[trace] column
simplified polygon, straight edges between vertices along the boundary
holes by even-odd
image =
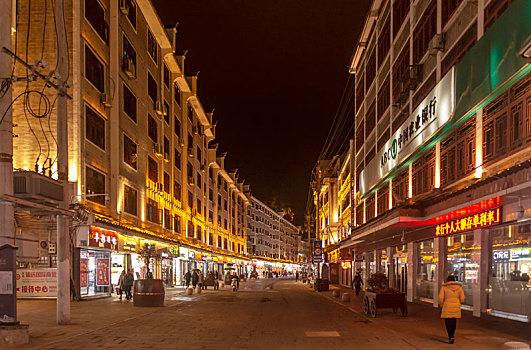
[[[437,259],[437,264],[435,278],[434,282],[433,297],[433,306],[438,308],[438,294],[440,289],[442,285],[445,281],[447,273],[447,237],[436,237],[434,240],[434,251],[436,255]]]
[[[414,242],[410,242],[407,246],[407,290],[407,301],[412,302],[414,299],[416,292],[415,293],[416,286],[415,282],[417,274],[418,264],[418,251],[417,249],[418,243]]]
[[[386,253],[388,260],[388,281],[389,287],[393,287],[395,284],[395,268],[394,259],[392,255],[392,249],[393,248],[389,247],[386,249]]]
[[[472,257],[474,262],[478,263],[479,267],[477,273],[477,282],[473,288],[473,316],[480,317],[482,311],[484,311],[487,307],[487,293],[489,266],[489,256],[490,248],[488,242],[488,230],[476,229],[474,232],[474,247],[480,249],[474,249]]]

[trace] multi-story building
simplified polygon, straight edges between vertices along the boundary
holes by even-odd
[[[262,258],[272,261],[280,261],[285,260],[293,262],[297,262],[301,261],[299,257],[299,244],[301,244],[299,233],[300,229],[284,218],[282,213],[278,213],[253,196],[250,196],[250,204],[247,209],[247,223],[248,227],[247,242],[247,251],[249,255],[257,258]]]
[[[151,2],[146,0],[85,0],[66,2],[65,16],[68,44],[67,55],[71,98],[68,102],[69,172],[72,194],[70,202],[90,214],[88,219],[75,226],[74,275],[77,287],[82,296],[108,294],[123,268],[131,269],[142,278],[145,273],[137,253],[145,244],[155,245],[161,256],[152,261],[152,271],[170,285],[178,284],[184,271],[196,267],[205,271],[219,269],[222,273],[226,263],[243,265],[246,258],[246,209],[250,200],[245,194],[246,186],[236,173],[224,169],[224,158],[211,143],[215,136],[212,113],[205,112],[197,95],[197,75],[185,75],[185,55],[176,52],[176,29],[163,26]],[[14,131],[14,168],[43,173],[47,176],[56,177],[56,112],[53,105],[55,91],[44,88],[43,81],[14,83],[14,96],[26,92],[27,99],[19,99],[13,104]],[[45,1],[17,1],[16,54],[31,64],[39,59],[47,60],[49,67],[42,70],[43,75],[51,72],[56,61],[56,38],[53,7]],[[38,216],[20,210],[16,216],[18,241],[21,247],[19,261],[20,268],[55,267],[55,254],[47,248],[56,243],[55,217],[47,215]],[[39,105],[48,103],[49,112],[38,118],[34,117]],[[14,69],[15,76],[26,76],[27,72],[20,63]],[[28,95],[27,90],[43,91],[47,98]]]
[[[408,301],[425,301],[437,306],[437,292],[447,276],[452,273],[463,286],[466,297],[463,307],[478,317],[485,313],[529,322],[531,315],[531,300],[529,296],[529,276],[531,272],[530,186],[531,94],[530,2],[517,0],[443,1],[414,0],[375,0],[366,19],[362,34],[353,56],[350,69],[355,76],[355,128],[351,178],[356,196],[352,222],[355,227],[339,246],[352,249],[355,269],[362,269],[365,277],[378,271],[388,275],[391,286],[406,291]]]

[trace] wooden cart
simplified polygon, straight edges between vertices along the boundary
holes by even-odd
[[[403,317],[407,317],[407,312],[406,297],[405,293],[398,292],[394,293],[387,293],[365,292],[364,301],[364,310],[365,314],[370,315],[374,318],[377,316],[377,309],[387,308],[391,308],[395,314],[399,308]]]

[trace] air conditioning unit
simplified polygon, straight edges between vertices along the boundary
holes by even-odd
[[[163,154],[163,152],[162,145],[158,143],[154,143],[153,146],[154,153],[158,156],[162,156]]]
[[[56,205],[65,200],[64,195],[64,187],[60,182],[35,172],[27,171],[15,171],[13,174],[14,196],[32,201],[45,202]]]
[[[156,113],[160,116],[163,116],[164,114],[164,107],[162,102],[161,101],[157,101],[155,104],[155,109]]]
[[[429,43],[429,54],[434,55],[438,53],[436,52],[444,52],[445,41],[445,37],[444,33],[437,33],[431,40]]]
[[[102,105],[106,108],[110,108],[111,106],[111,102],[112,102],[109,95],[105,93],[102,93],[100,96],[100,101]]]
[[[127,16],[129,12],[129,7],[126,1],[127,0],[119,0],[119,7],[122,14]]]
[[[124,58],[123,62],[123,66],[122,68],[124,72],[128,77],[128,78],[132,79],[136,78],[136,67],[134,63],[131,59],[125,58]]]

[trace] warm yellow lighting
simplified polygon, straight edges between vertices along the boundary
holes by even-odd
[[[413,197],[412,178],[412,164],[410,164],[408,168],[408,198],[412,198]]]
[[[393,199],[392,195],[393,191],[392,182],[392,178],[389,182],[389,209],[390,211],[393,207]]]

